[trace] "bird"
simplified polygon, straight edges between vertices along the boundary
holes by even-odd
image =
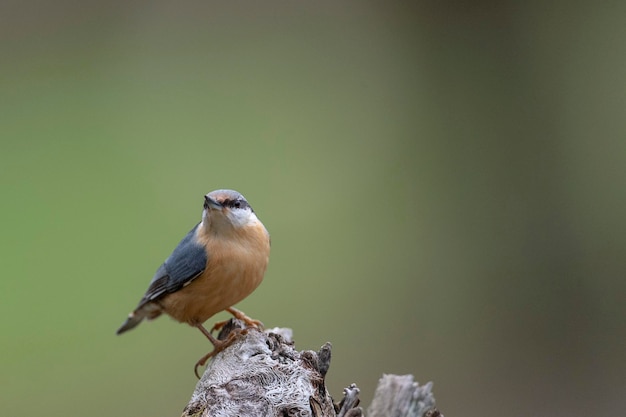
[[[224,341],[216,339],[211,333],[226,322],[217,323],[210,332],[202,324],[216,314],[225,310],[249,326],[260,327],[262,323],[250,318],[232,306],[251,294],[261,284],[268,265],[270,249],[270,237],[269,233],[243,195],[234,190],[222,189],[205,194],[201,221],[192,228],[155,273],[145,293],[136,307],[117,331],[118,335],[134,328],[145,319],[152,320],[165,313],[177,321],[198,328],[214,346],[213,350],[201,358],[196,364],[194,370],[199,379],[198,367],[204,365],[209,358],[233,342],[232,334]]]

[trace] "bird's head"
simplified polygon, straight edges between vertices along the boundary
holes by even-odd
[[[249,225],[255,224],[258,220],[252,208],[242,194],[232,190],[216,190],[205,195],[204,208],[202,218],[202,223],[216,230],[239,229]]]

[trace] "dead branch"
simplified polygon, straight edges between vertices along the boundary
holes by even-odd
[[[241,331],[241,335],[228,347],[211,359],[181,417],[301,416],[320,417],[363,417],[363,410],[359,406],[359,390],[354,383],[342,391],[344,396],[338,404],[334,403],[325,385],[325,376],[330,366],[331,346],[328,342],[316,352],[308,350],[299,352],[294,349],[291,330],[278,328],[262,331],[255,328],[245,328],[243,322],[233,319],[222,329],[219,337],[223,339],[232,331]],[[437,417],[431,383],[421,386],[414,382],[412,376],[384,375],[380,382],[374,399],[368,410],[368,417],[392,416],[397,417],[422,417],[429,411],[428,417]]]

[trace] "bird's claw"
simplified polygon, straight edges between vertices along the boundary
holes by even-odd
[[[242,321],[249,327],[254,327],[263,330],[264,326],[262,322],[258,320],[251,318],[241,311],[231,307],[226,309],[230,313],[236,318]],[[220,328],[226,323],[221,323]]]
[[[198,360],[194,367],[194,372],[197,378],[201,379],[200,374],[199,376],[198,368],[205,365],[209,359],[225,349],[232,344],[239,335],[248,333],[245,329],[233,329],[229,334],[226,340],[214,342],[214,349],[208,353]]]

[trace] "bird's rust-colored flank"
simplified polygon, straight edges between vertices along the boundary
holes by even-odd
[[[233,230],[228,236],[217,236],[211,233],[199,233],[198,241],[205,245],[210,257],[207,263],[207,269],[191,283],[180,290],[165,297],[159,302],[162,309],[169,315],[178,321],[187,323],[193,326],[203,323],[211,317],[221,311],[238,303],[254,291],[262,281],[268,263],[270,247],[269,238],[263,224],[259,223],[247,226],[244,231]]]

